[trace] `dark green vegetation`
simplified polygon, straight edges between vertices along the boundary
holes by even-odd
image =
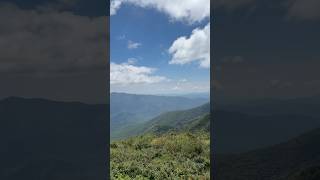
[[[208,103],[198,107],[186,110],[175,111],[164,113],[146,122],[127,130],[132,134],[138,135],[121,141],[113,141],[111,145],[111,173],[112,179],[183,179],[187,178],[200,179],[210,179],[210,135],[209,131],[210,123],[210,115],[209,117],[210,105]]]
[[[144,124],[142,128],[144,133],[152,133],[159,134],[164,133],[170,131],[184,131],[189,130],[187,131],[198,130],[209,130],[209,119],[210,105],[211,104],[207,103],[203,105],[195,108],[193,108],[188,110],[176,111],[165,113],[151,120]]]
[[[182,110],[192,108],[203,104],[209,100],[205,98],[192,98],[172,96],[141,95],[121,93],[111,93],[110,100],[111,122],[110,121],[111,131],[111,139],[119,139],[129,137],[133,135],[139,134],[141,131],[140,127],[146,122],[151,119],[163,113],[170,111]]]
[[[113,142],[111,145],[111,179],[147,179],[145,180],[154,179],[160,180],[167,179],[185,179],[189,178],[198,179],[210,179],[210,139],[209,132],[201,131],[191,133],[187,132],[173,133],[167,133],[160,135],[155,135],[147,134],[140,136],[130,138],[126,140]]]
[[[232,155],[217,155],[218,162],[217,163],[217,171],[218,179],[229,180],[306,180],[316,180],[320,179],[320,145],[319,141],[320,137],[320,129],[316,129],[291,140],[285,143],[278,144],[271,147],[256,150],[250,152]]]
[[[151,133],[158,134],[165,133],[171,131],[179,132],[180,131],[190,131],[205,130],[209,130],[209,119],[210,103],[205,104],[191,109],[186,110],[174,111],[164,113],[148,121],[127,125],[120,128],[124,130],[122,130],[113,132],[114,136],[125,138],[133,136],[140,135],[147,133]],[[112,138],[115,139],[117,138]]]

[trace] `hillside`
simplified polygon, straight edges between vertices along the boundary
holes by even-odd
[[[111,179],[197,179],[210,179],[210,135],[209,131],[210,121],[210,114],[209,116],[210,107],[209,102],[205,104],[188,110],[174,111],[164,113],[151,120],[133,127],[126,131],[131,131],[131,135],[134,134],[139,136],[133,136],[121,141],[113,141],[111,145]]]
[[[107,113],[108,105],[91,105],[74,102],[59,102],[40,99],[29,99],[12,97],[0,101],[0,138],[1,144],[0,155],[0,179],[21,180],[26,176],[32,179],[55,179],[84,180],[89,178],[94,179],[102,179],[105,177],[97,177],[105,173],[105,163],[102,157],[106,157],[106,142],[108,117]]]
[[[316,127],[320,127],[320,118],[300,115],[277,114],[275,115],[255,115],[229,111],[217,110],[212,117],[216,119],[214,122],[216,143],[216,152],[231,153],[243,152],[255,149],[269,146],[275,144],[288,141],[292,138],[297,136]],[[209,116],[210,107],[209,103],[187,110],[167,112],[160,115],[147,122],[139,124],[140,125],[130,127],[126,130],[133,132],[132,134],[154,133],[157,134],[165,133],[169,131],[191,131],[199,129],[205,130],[209,130],[210,124],[210,114]]]
[[[179,111],[175,111],[164,113],[149,121],[143,125],[143,132],[146,133],[154,133],[159,134],[164,133],[170,131],[177,131],[188,130],[194,128],[191,126],[196,126],[201,124],[197,124],[197,122],[202,123],[203,127],[199,126],[199,128],[207,129],[207,128],[209,121],[208,115],[210,111],[210,105],[211,104],[207,103],[198,107],[186,110]],[[204,120],[204,121],[208,120],[208,123],[202,122],[200,122]]]
[[[320,145],[319,141],[320,137],[320,129],[316,129],[283,143],[270,147],[236,155],[217,155],[217,178],[227,180],[257,180],[255,179],[264,180],[312,180],[319,179],[320,171]]]
[[[210,178],[210,136],[208,132],[198,132],[196,133],[167,133],[160,136],[152,135],[148,135],[148,134],[127,139],[127,140],[113,142],[111,145],[111,179],[188,179],[186,178],[209,180]]]
[[[139,135],[147,133],[153,133],[158,134],[165,133],[171,131],[190,131],[205,130],[209,130],[210,126],[210,119],[209,112],[210,107],[209,102],[205,104],[191,109],[186,110],[176,111],[172,111],[164,113],[148,121],[128,124],[124,124],[123,126],[118,128],[117,131],[114,131],[111,138],[112,140],[123,139],[133,136]]]
[[[183,110],[192,108],[198,106],[208,101],[204,98],[192,98],[173,96],[144,95],[140,95],[120,93],[111,93],[110,101],[111,119],[110,125],[111,129],[111,139],[117,139],[127,137],[132,135],[136,133],[131,133],[131,131],[135,131],[140,132],[139,127],[136,131],[136,128],[140,126],[149,120],[163,113],[170,111]]]

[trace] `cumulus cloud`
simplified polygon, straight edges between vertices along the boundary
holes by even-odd
[[[192,34],[188,37],[182,36],[175,40],[169,49],[169,53],[172,55],[172,59],[170,60],[169,64],[178,64],[182,65],[187,64],[194,62],[200,63],[199,64],[199,66],[205,68],[209,68],[210,66],[210,23],[208,23],[203,29],[197,28],[192,31]]]
[[[128,42],[128,47],[127,45],[128,49],[135,49],[141,46],[143,44],[136,42],[134,42],[130,40]]]
[[[134,62],[129,60],[128,62],[119,64],[111,62],[110,67],[110,84],[112,85],[116,84],[116,85],[143,84],[148,84],[157,83],[165,81],[168,81],[167,77],[154,75],[156,69],[154,68],[142,66],[136,66]]]
[[[320,6],[320,1],[318,0],[289,0],[288,15],[291,17],[302,19],[316,19],[320,18],[320,10],[319,12]]]
[[[112,0],[110,3],[110,15],[115,15],[117,11],[121,6],[121,5],[124,0]]]
[[[70,73],[74,72],[96,70],[98,69],[105,70],[107,63],[105,59],[106,55],[106,45],[107,37],[105,24],[106,24],[107,17],[96,17],[92,18],[75,15],[71,12],[64,12],[20,9],[14,5],[7,4],[0,7],[0,26],[2,27],[0,33],[0,73],[16,73],[41,74]]]
[[[123,4],[131,4],[139,7],[148,8],[153,8],[168,15],[173,21],[184,21],[189,23],[193,23],[202,21],[210,16],[210,0],[112,0],[111,2],[110,9],[110,13],[111,15],[115,15],[117,11],[121,6]]]

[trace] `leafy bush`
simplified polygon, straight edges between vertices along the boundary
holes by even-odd
[[[130,138],[126,140],[113,142],[110,147],[111,149],[111,179],[135,179],[137,180],[152,179],[210,179],[210,147],[209,132],[199,132],[195,133],[183,132],[181,133],[169,133],[158,136],[149,134]]]

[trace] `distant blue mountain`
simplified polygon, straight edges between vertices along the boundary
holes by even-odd
[[[130,128],[138,123],[141,123],[151,119],[165,112],[172,111],[189,109],[203,104],[209,101],[205,98],[191,98],[175,96],[148,95],[143,95],[120,93],[111,93],[110,100],[110,106],[111,120],[110,124],[111,128],[111,137],[119,137],[121,133],[119,132]]]

